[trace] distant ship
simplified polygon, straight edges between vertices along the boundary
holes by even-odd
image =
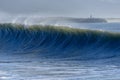
[[[107,20],[103,18],[93,18],[91,14],[89,18],[77,18],[72,20],[79,23],[107,23]]]

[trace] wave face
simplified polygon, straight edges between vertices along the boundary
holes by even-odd
[[[67,60],[65,59],[72,60],[93,60],[115,58],[119,58],[120,54],[120,35],[119,33],[101,32],[103,31],[92,30],[76,29],[67,27],[63,27],[47,26],[33,25],[35,26],[27,26],[16,24],[0,24],[0,55],[18,55],[18,56],[22,55],[26,55],[29,57],[34,56],[35,58],[42,59],[56,59]]]

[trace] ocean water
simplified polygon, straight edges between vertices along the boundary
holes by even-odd
[[[42,24],[30,25],[26,25],[15,23],[17,24],[7,23],[1,23],[0,26],[0,80],[119,80],[120,78],[120,46],[120,23],[83,23],[67,23],[65,22],[64,24],[58,23],[54,24],[40,25]]]

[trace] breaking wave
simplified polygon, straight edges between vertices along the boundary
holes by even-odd
[[[44,58],[45,59],[58,59],[81,60],[89,60],[115,58],[119,58],[120,54],[120,33],[104,32],[96,30],[78,29],[66,27],[62,27],[58,26],[57,27],[53,26],[49,26],[33,25],[29,26],[17,24],[0,24],[0,55],[5,55],[3,54],[12,55],[20,55],[18,56],[25,55],[29,55],[28,57],[32,55],[33,57],[33,55],[40,59]]]

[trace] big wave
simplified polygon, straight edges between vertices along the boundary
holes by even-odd
[[[81,60],[91,60],[115,58],[119,58],[120,54],[120,35],[119,33],[105,32],[96,30],[78,29],[66,27],[54,26],[49,26],[33,25],[29,26],[18,24],[0,24],[0,55],[5,55],[3,54],[12,55],[19,55],[19,56],[27,54],[28,55],[35,55],[40,59],[44,58],[45,59],[58,59]]]

